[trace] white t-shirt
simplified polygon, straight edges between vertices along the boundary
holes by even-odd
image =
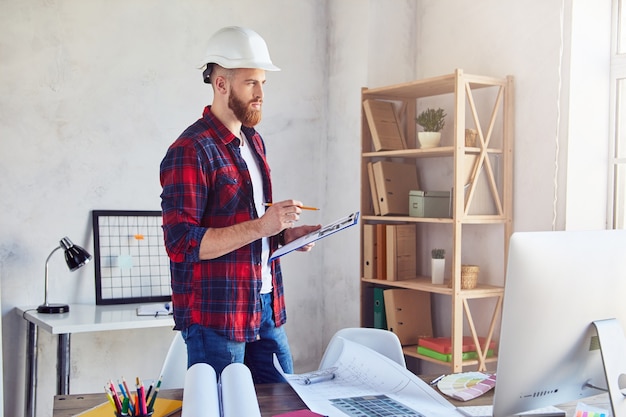
[[[243,132],[241,132],[242,145],[240,148],[242,156],[250,172],[252,183],[254,201],[257,213],[261,214],[265,212],[263,189],[263,185],[261,173],[257,161],[252,152],[250,144]],[[262,240],[262,252],[261,256],[262,268],[262,285],[261,294],[270,293],[272,289],[272,280],[271,269],[269,263],[269,240],[265,236]]]

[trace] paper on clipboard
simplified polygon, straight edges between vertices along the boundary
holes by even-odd
[[[269,260],[271,261],[297,249],[308,244],[345,229],[358,223],[359,211],[356,211],[325,226],[320,229],[303,236],[279,248],[274,252],[272,254]]]

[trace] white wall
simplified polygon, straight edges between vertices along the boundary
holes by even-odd
[[[329,57],[328,74],[328,135],[325,165],[326,178],[324,194],[328,197],[328,209],[334,219],[347,210],[360,208],[360,173],[361,119],[360,104],[362,87],[372,87],[403,82],[415,79],[416,25],[417,2],[412,0],[388,2],[384,1],[372,1],[365,3],[359,0],[329,2]],[[353,278],[359,275],[359,259],[358,228],[353,228],[324,243],[321,248],[324,254],[323,285],[323,347],[336,331],[341,328],[359,325],[359,281]]]
[[[131,0],[115,6],[106,1],[50,0],[0,0],[0,196],[0,252],[6,416],[22,415],[25,341],[25,324],[13,311],[14,305],[39,305],[43,300],[43,266],[46,257],[63,235],[92,250],[93,246],[89,212],[94,209],[159,209],[158,165],[166,149],[184,127],[199,117],[211,94],[195,68],[209,34],[223,25],[240,24],[255,28],[267,39],[274,62],[284,71],[268,74],[264,121],[259,128],[267,142],[277,198],[298,198],[323,210],[303,215],[302,222],[315,223],[331,220],[359,206],[360,89],[453,72],[454,68],[493,76],[515,75],[516,99],[514,215],[516,230],[548,230],[552,228],[559,79],[564,73],[560,138],[561,177],[583,158],[565,154],[569,120],[569,23],[573,1],[500,1],[420,0],[270,1]],[[356,228],[322,243],[310,254],[292,254],[284,259],[289,322],[287,327],[298,371],[314,368],[329,337],[340,327],[359,325],[358,232]],[[72,392],[100,392],[103,380],[122,376],[155,377],[172,335],[166,328],[143,331],[76,335],[72,340]],[[93,263],[73,274],[64,269],[61,258],[51,261],[51,301],[90,302],[94,300]],[[54,386],[55,338],[41,332],[38,416],[50,416]],[[565,9],[565,69],[559,74],[560,10]],[[558,228],[565,226],[565,185],[558,186]],[[596,199],[594,209],[575,217],[591,224],[605,202]],[[129,369],[124,358],[145,358]],[[500,248],[486,248],[482,256]]]
[[[515,230],[541,230],[550,228],[552,212],[552,177],[558,79],[560,0],[522,2],[490,0],[475,2],[460,2],[453,0],[423,0],[420,22],[420,43],[419,62],[420,76],[432,76],[456,67],[463,68],[465,72],[497,76],[510,74],[515,76],[515,87],[514,218]]]
[[[515,76],[515,127],[514,224],[516,230],[548,230],[604,228],[606,223],[608,132],[608,67],[611,19],[611,0],[580,0],[516,1],[484,0],[476,2],[463,2],[455,0],[420,0],[418,71],[420,76],[434,76],[459,66],[467,72],[498,76],[510,74]]]
[[[202,109],[211,99],[210,86],[203,84],[198,69],[209,36],[222,26],[237,24],[252,27],[266,38],[274,61],[283,71],[267,74],[265,116],[260,128],[268,146],[276,199],[293,198],[324,208],[320,213],[306,213],[301,220],[315,224],[328,216],[322,171],[326,124],[326,8],[319,1],[178,1],[134,0],[114,5],[107,1],[45,0],[28,1],[0,0],[0,133],[0,195],[0,275],[2,279],[2,301],[7,415],[21,416],[24,400],[25,323],[13,311],[14,305],[39,305],[43,300],[44,259],[64,235],[93,252],[90,211],[94,209],[160,209],[159,164],[167,147],[184,128],[201,116]],[[75,335],[72,339],[71,392],[101,392],[104,380],[131,377],[156,378],[173,332],[165,328],[141,331]],[[285,263],[289,321],[288,329],[297,366],[310,366],[319,359],[321,340],[321,277],[323,251],[311,255],[295,254]],[[50,263],[51,288],[50,301],[95,302],[93,262],[71,274],[57,254]],[[55,385],[56,339],[42,331],[37,416],[50,416]],[[354,203],[334,210],[350,210]]]

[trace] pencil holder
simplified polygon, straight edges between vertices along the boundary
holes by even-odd
[[[116,417],[151,417],[153,414],[153,412],[149,412],[148,414],[134,415],[129,414],[125,414],[114,412],[116,413],[114,413]]]

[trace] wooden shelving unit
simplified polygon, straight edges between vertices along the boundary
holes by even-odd
[[[362,110],[361,211],[362,215],[361,230],[362,244],[364,224],[417,223],[419,228],[424,225],[449,225],[441,228],[441,233],[447,233],[452,253],[446,253],[446,262],[451,262],[451,281],[442,285],[432,285],[430,276],[422,276],[398,281],[364,278],[363,265],[361,269],[361,324],[365,327],[373,327],[373,288],[403,288],[451,297],[451,312],[452,362],[442,362],[417,354],[416,346],[404,346],[405,355],[449,366],[453,372],[461,372],[465,366],[474,366],[479,370],[485,370],[487,363],[497,361],[497,356],[486,358],[487,347],[494,335],[501,310],[504,287],[480,284],[474,289],[461,289],[463,226],[468,224],[501,226],[504,266],[508,252],[508,243],[512,230],[513,85],[513,77],[497,78],[466,74],[458,68],[452,74],[383,87],[362,90],[362,101],[375,99],[395,102],[408,146],[407,150],[375,151],[366,117]],[[427,178],[430,173],[424,164],[433,157],[452,165],[452,174],[449,180],[452,202],[452,218],[423,218],[391,215],[381,216],[374,215],[367,168],[367,163],[375,160],[415,161],[421,178]],[[427,149],[419,149],[416,142],[416,125],[414,121],[418,111],[428,107],[433,100],[441,100],[452,104],[444,110],[453,118],[453,143]],[[478,335],[468,300],[496,299],[487,333]],[[465,320],[476,345],[479,335],[487,339],[479,349],[479,359],[462,361],[462,342]],[[488,197],[491,210],[487,212],[473,212],[478,187],[482,185],[481,199]],[[478,130],[477,144],[473,147],[465,147],[465,127]],[[418,271],[424,268],[418,264]]]

